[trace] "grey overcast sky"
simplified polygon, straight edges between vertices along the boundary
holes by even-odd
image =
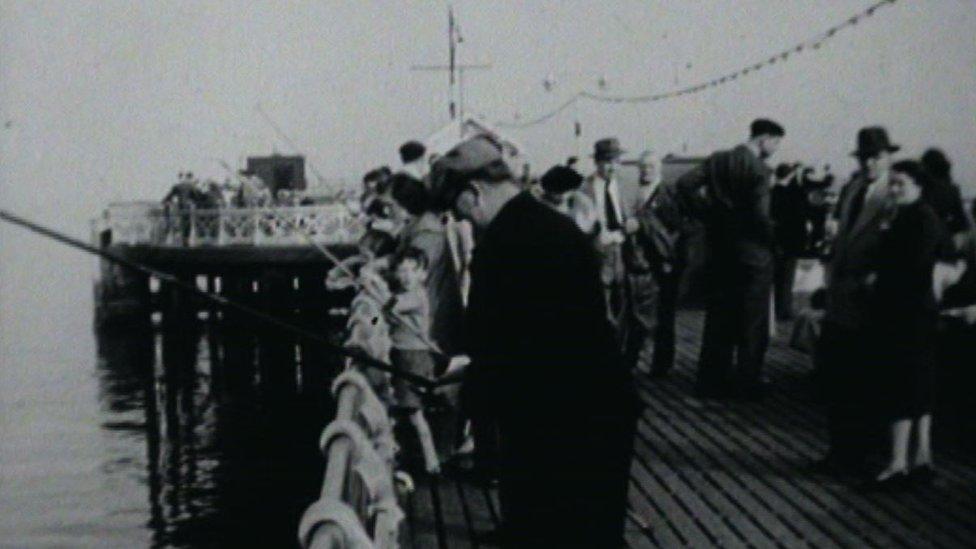
[[[327,177],[355,179],[370,167],[390,162],[400,141],[429,134],[446,122],[447,75],[409,71],[411,64],[446,62],[446,1],[133,2],[128,0],[0,1],[0,204],[81,235],[86,223],[109,200],[161,197],[181,169],[222,177],[216,157],[236,164],[246,153],[291,152],[254,110],[259,102]],[[729,85],[697,95],[646,105],[578,104],[586,146],[602,136],[618,135],[628,149],[702,153],[740,141],[751,118],[764,114],[784,122],[789,136],[778,159],[833,163],[844,174],[854,166],[848,158],[858,126],[883,123],[912,156],[931,144],[942,146],[955,161],[958,179],[966,185],[976,181],[976,39],[976,3],[972,0],[900,0],[824,45]],[[665,0],[477,2],[454,1],[463,37],[460,61],[492,63],[492,70],[467,74],[467,108],[491,121],[533,117],[558,105],[579,88],[593,89],[602,75],[611,94],[651,93],[716,76],[765,58],[866,8],[868,0]],[[525,147],[538,170],[573,153],[572,108],[543,125],[508,133]],[[557,85],[548,93],[541,83],[551,73]]]

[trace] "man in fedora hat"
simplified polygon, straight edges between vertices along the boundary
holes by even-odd
[[[744,398],[761,399],[764,392],[762,369],[769,338],[769,314],[773,276],[773,255],[775,240],[769,206],[771,170],[765,162],[778,148],[785,131],[778,123],[767,119],[757,119],[751,124],[749,140],[733,149],[712,154],[695,173],[704,178],[701,185],[709,202],[703,219],[706,233],[705,273],[710,283],[697,384],[698,395],[706,398],[725,397],[735,390]],[[733,360],[737,370],[735,379],[730,378]]]
[[[891,154],[899,150],[899,146],[891,143],[886,130],[879,126],[861,128],[857,135],[857,150],[852,153],[858,160],[860,168],[842,190],[833,216],[836,226],[828,269],[827,294],[828,299],[822,334],[817,349],[817,372],[822,385],[828,415],[829,449],[827,455],[817,466],[826,472],[858,472],[863,467],[867,448],[866,406],[864,402],[869,390],[868,366],[876,359],[868,318],[870,289],[875,267],[874,261],[889,214],[894,206],[888,188],[888,174],[891,163]]]
[[[621,156],[625,152],[617,138],[611,137],[595,141],[593,159],[597,170],[585,180],[583,191],[594,204],[598,226],[595,238],[595,244],[601,264],[601,280],[603,284],[608,317],[615,330],[618,343],[625,356],[625,362],[633,367],[642,336],[631,329],[635,327],[624,255],[624,246],[627,235],[635,232],[640,228],[636,220],[629,219],[621,200],[619,185],[616,178]]]

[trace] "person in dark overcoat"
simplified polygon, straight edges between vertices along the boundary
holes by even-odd
[[[816,464],[816,468],[827,473],[862,473],[868,448],[869,425],[866,398],[872,390],[868,374],[870,366],[878,360],[871,323],[870,281],[876,270],[883,229],[894,207],[888,188],[888,176],[891,154],[900,148],[890,142],[887,131],[881,127],[865,127],[858,132],[856,152],[860,168],[841,191],[834,217],[836,228],[831,247],[832,253],[827,266],[827,307],[815,358],[817,375],[826,407],[829,441],[828,453]]]
[[[943,224],[945,229],[944,242],[939,256],[943,259],[952,259],[959,255],[962,240],[969,227],[969,220],[966,215],[959,187],[952,179],[952,164],[943,152],[936,148],[929,148],[922,156],[920,160],[926,175],[922,192],[922,199],[928,203]]]
[[[944,226],[929,203],[921,199],[925,175],[919,163],[909,160],[893,164],[889,186],[897,207],[882,234],[872,286],[872,329],[877,331],[878,360],[869,365],[876,389],[877,411],[888,426],[890,434],[890,452],[887,464],[872,480],[873,487],[895,486],[907,480],[910,472],[916,476],[929,477],[932,473],[931,433],[938,309],[933,288],[933,273],[944,234]],[[909,456],[909,443],[914,438],[914,453]]]
[[[480,137],[457,146],[434,171],[453,169],[469,175],[452,179],[462,186],[455,199],[456,213],[480,227],[472,264],[472,282],[465,326],[466,350],[472,361],[465,374],[463,392],[479,401],[479,414],[496,420],[499,437],[499,478],[503,520],[502,541],[508,547],[614,547],[622,545],[628,477],[638,404],[630,372],[625,368],[606,313],[599,261],[589,240],[572,220],[515,186],[494,142]]]

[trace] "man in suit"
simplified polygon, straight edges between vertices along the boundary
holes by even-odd
[[[435,170],[449,169],[460,173],[451,179],[459,189],[453,192],[456,213],[480,227],[472,265],[472,284],[466,320],[466,349],[472,364],[465,373],[463,391],[478,400],[479,414],[497,422],[500,444],[500,493],[504,520],[503,541],[509,547],[612,547],[621,546],[632,440],[638,409],[632,379],[620,359],[606,314],[598,262],[590,241],[570,219],[518,188],[493,141],[478,137],[456,147]],[[566,167],[564,177],[576,176]]]
[[[641,346],[646,336],[646,331],[635,318],[628,271],[624,255],[627,236],[636,232],[639,228],[638,222],[628,216],[621,198],[620,188],[616,176],[623,150],[618,139],[610,137],[595,142],[593,158],[597,169],[585,181],[583,191],[594,204],[597,221],[595,244],[601,267],[601,275],[608,318],[613,326],[618,344],[625,356],[626,365],[633,367]]]
[[[777,150],[785,132],[780,124],[767,119],[758,119],[751,124],[749,141],[733,149],[715,153],[708,158],[700,171],[708,206],[704,221],[706,236],[705,270],[710,284],[697,385],[698,396],[706,398],[724,397],[736,389],[744,398],[761,399],[765,389],[762,377],[762,368],[769,337],[769,313],[773,272],[774,232],[769,214],[770,170],[764,161]],[[734,357],[738,375],[736,380],[728,378]]]
[[[816,465],[825,472],[861,472],[868,447],[868,431],[865,419],[868,412],[865,402],[870,390],[869,367],[876,361],[875,342],[870,330],[869,319],[870,294],[876,258],[884,229],[894,205],[888,189],[888,176],[892,154],[900,147],[891,143],[886,130],[878,126],[862,128],[857,135],[857,150],[852,154],[858,158],[860,168],[842,189],[834,215],[836,228],[827,273],[827,305],[821,338],[817,346],[817,373],[821,382],[827,411],[829,442],[828,454]]]

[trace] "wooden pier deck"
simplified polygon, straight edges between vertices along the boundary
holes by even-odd
[[[775,337],[767,358],[767,371],[774,390],[764,403],[702,401],[691,396],[703,318],[700,312],[685,311],[679,317],[676,371],[661,381],[638,374],[638,386],[647,407],[638,425],[631,475],[626,541],[633,548],[656,547],[976,547],[976,459],[935,445],[938,477],[931,486],[900,494],[866,494],[845,483],[812,474],[807,468],[825,449],[825,425],[809,389],[809,358],[785,346],[786,334]],[[484,495],[478,487],[442,479],[438,491],[449,547],[478,547],[471,540],[469,524],[476,530],[485,531],[492,523]],[[414,496],[413,533],[405,541],[407,546],[437,547],[430,489],[422,484]]]

